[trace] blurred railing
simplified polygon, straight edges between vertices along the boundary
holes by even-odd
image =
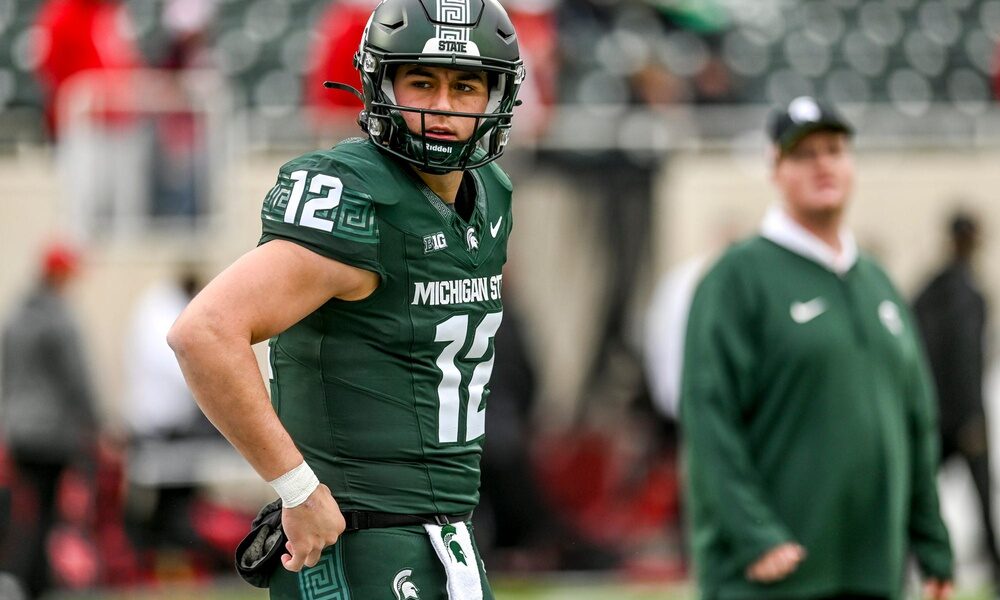
[[[523,130],[516,115],[511,150],[589,152],[616,150],[645,153],[685,149],[738,147],[765,142],[764,125],[770,107],[758,104],[746,105],[680,105],[651,108],[639,108],[626,105],[565,105],[549,109],[543,131],[539,134]],[[886,148],[909,146],[932,147],[992,147],[1000,144],[1000,104],[985,104],[962,109],[950,103],[929,104],[921,107],[919,113],[905,114],[893,104],[843,104],[839,107],[855,127],[857,143],[863,147]],[[300,112],[281,114],[249,108],[243,111],[247,148],[260,151],[281,150],[315,145],[328,146],[341,136],[362,134],[348,114],[341,122],[318,128]]]
[[[287,157],[315,148],[328,147],[345,137],[362,134],[356,123],[357,111],[348,110],[334,118],[321,116],[304,107],[238,106],[225,80],[212,70],[179,72],[144,70],[124,73],[93,72],[77,75],[60,94],[57,113],[60,133],[56,152],[65,223],[83,239],[132,239],[161,229],[175,236],[197,236],[220,217],[219,197],[227,192],[227,169],[249,155]],[[671,105],[659,107],[578,104],[555,107],[524,106],[515,118],[511,149],[504,161],[530,171],[538,154],[557,155],[565,159],[612,152],[631,157],[654,169],[668,154],[679,151],[724,150],[747,156],[759,155],[767,146],[764,127],[769,107],[762,105]],[[1000,147],[1000,105],[983,102],[899,104],[846,104],[839,106],[855,127],[857,145],[861,150],[924,149],[968,150]],[[177,127],[190,127],[179,151],[170,138],[178,136]],[[0,148],[5,134],[23,136],[23,128],[0,128]],[[189,198],[170,197],[180,185]]]
[[[152,228],[165,227],[175,230],[197,230],[212,218],[219,177],[237,143],[232,137],[243,129],[233,126],[234,118],[227,86],[214,71],[186,71],[136,70],[132,71],[88,71],[76,75],[65,83],[56,100],[56,155],[70,226],[80,238],[140,235]]]

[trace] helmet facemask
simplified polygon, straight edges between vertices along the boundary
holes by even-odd
[[[373,140],[390,153],[417,166],[421,171],[437,174],[480,167],[502,155],[508,142],[517,92],[524,78],[524,68],[518,63],[514,68],[442,62],[440,55],[420,55],[388,58],[379,57],[370,51],[364,51],[356,57],[356,63],[360,63],[366,106],[361,118],[361,125]],[[400,105],[395,98],[393,79],[398,67],[407,64],[424,64],[429,66],[486,71],[489,88],[489,97],[484,113],[474,113],[418,108]],[[427,115],[437,115],[475,119],[476,123],[471,136],[465,140],[444,140],[425,136]],[[420,131],[411,131],[403,117],[404,111],[420,115]],[[367,72],[366,65],[373,71]]]

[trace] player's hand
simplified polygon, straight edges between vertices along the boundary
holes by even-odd
[[[286,545],[287,552],[280,558],[285,569],[298,573],[304,566],[311,567],[316,565],[324,548],[334,544],[346,528],[346,523],[337,503],[326,485],[320,484],[304,503],[293,508],[282,508],[282,526],[288,541]]]
[[[924,597],[931,600],[949,600],[952,593],[952,583],[949,581],[944,581],[936,579],[927,579],[924,584]]]
[[[788,542],[779,545],[769,550],[748,567],[746,571],[747,580],[763,583],[775,582],[783,579],[796,570],[799,565],[806,555],[805,549],[799,544]]]

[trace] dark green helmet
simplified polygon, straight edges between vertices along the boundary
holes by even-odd
[[[372,13],[354,61],[361,75],[365,110],[361,113],[360,123],[371,139],[386,151],[412,163],[425,172],[436,173],[475,168],[494,160],[503,153],[508,141],[517,93],[524,78],[524,68],[520,58],[516,33],[506,12],[497,0],[383,0]],[[465,113],[411,108],[398,105],[394,98],[392,76],[399,65],[414,63],[443,67],[486,71],[490,85],[489,101],[485,113]],[[450,142],[424,137],[424,125],[427,114],[473,117],[478,120],[470,140]],[[422,126],[419,134],[410,131],[403,120],[401,111],[420,113]]]

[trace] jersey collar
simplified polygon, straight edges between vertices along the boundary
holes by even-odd
[[[420,190],[425,198],[448,225],[457,227],[463,230],[470,225],[479,230],[485,217],[487,210],[484,186],[479,175],[476,171],[466,171],[466,176],[471,176],[475,189],[475,207],[468,222],[464,221],[450,205],[446,203],[423,182],[415,173],[411,174],[411,179]]]
[[[791,251],[817,263],[839,276],[844,276],[858,260],[858,248],[854,236],[846,227],[842,227],[839,233],[842,251],[839,255],[828,245],[792,219],[780,205],[775,204],[768,209],[761,226],[761,236]]]
[[[484,183],[478,170],[468,170],[466,175],[471,177],[475,185],[475,207],[469,221],[463,220],[450,205],[446,203],[425,184],[416,173],[410,173],[410,178],[430,205],[445,223],[452,236],[460,242],[456,248],[460,247],[464,249],[460,253],[469,258],[474,265],[478,265],[480,260],[489,255],[489,251],[482,251],[485,246],[491,250],[494,245],[495,236],[488,237],[484,234],[488,229],[487,221],[488,207]]]

